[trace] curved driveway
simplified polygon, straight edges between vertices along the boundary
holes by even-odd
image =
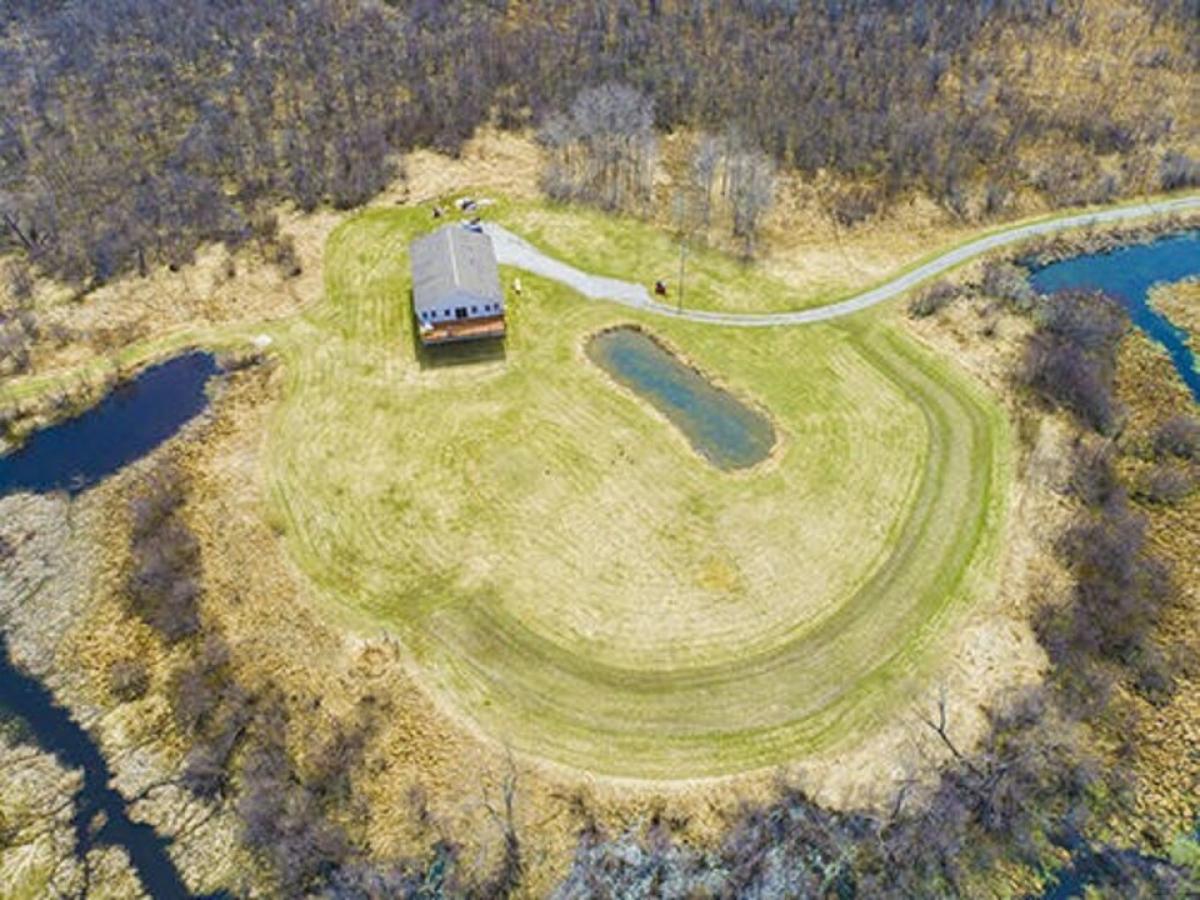
[[[724,326],[751,327],[796,325],[830,320],[856,312],[901,295],[916,285],[984,253],[1034,237],[1089,225],[1118,222],[1152,215],[1178,213],[1200,208],[1200,196],[1189,196],[1079,214],[1020,226],[973,240],[880,285],[839,302],[811,309],[768,313],[731,313],[677,308],[654,300],[644,285],[586,273],[544,253],[520,237],[498,224],[488,223],[483,227],[493,242],[499,262],[566,284],[590,299],[605,300],[661,315]]]

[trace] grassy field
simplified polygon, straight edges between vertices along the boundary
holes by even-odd
[[[500,359],[467,350],[450,364],[422,356],[413,339],[408,312],[408,240],[431,225],[426,211],[372,210],[340,226],[327,244],[325,301],[274,334],[287,362],[287,385],[266,441],[271,513],[296,562],[340,616],[401,635],[436,692],[493,736],[518,750],[609,775],[654,778],[706,776],[768,765],[849,739],[895,711],[927,664],[949,619],[989,588],[1008,479],[1008,441],[1001,412],[973,386],[873,315],[838,326],[738,331],[640,317],[524,275],[525,292],[512,301],[509,340]],[[695,455],[680,433],[585,360],[585,338],[606,325],[639,321],[734,391],[770,413],[783,440],[777,458],[749,473],[724,475]],[[563,253],[574,265],[605,271],[596,249],[626,247],[628,223],[589,216],[574,221],[575,233],[594,233],[591,252]],[[732,286],[771,304],[781,286],[714,254],[708,277],[714,291],[733,265],[740,269]],[[644,245],[648,265],[662,265],[672,247]],[[514,208],[501,205],[497,215],[519,229]]]

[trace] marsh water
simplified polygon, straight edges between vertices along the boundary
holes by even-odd
[[[774,428],[768,418],[715,385],[639,328],[621,327],[600,332],[587,343],[588,357],[620,383],[646,399],[683,433],[698,453],[721,470],[744,469],[759,463],[769,455],[776,440]]]
[[[1033,269],[1030,283],[1041,293],[1069,290],[1102,291],[1122,303],[1134,325],[1166,350],[1177,372],[1196,400],[1200,403],[1200,371],[1196,370],[1196,356],[1187,343],[1187,334],[1149,304],[1149,292],[1156,284],[1177,282],[1200,274],[1200,231],[1190,231],[1161,238],[1149,243],[1124,247],[1108,252],[1081,255]],[[1085,847],[1072,848],[1072,862],[1055,873],[1041,895],[1042,900],[1064,900],[1084,896],[1089,887],[1103,885],[1111,875],[1112,860],[1094,853]],[[1117,854],[1126,867],[1147,867],[1166,862],[1125,849]]]
[[[1196,367],[1196,356],[1187,344],[1187,334],[1148,303],[1149,290],[1156,284],[1176,282],[1200,274],[1200,230],[1166,236],[1146,244],[1133,245],[1102,253],[1081,255],[1035,269],[1030,277],[1033,287],[1043,294],[1067,289],[1102,291],[1121,302],[1135,325],[1166,350],[1180,376],[1196,400],[1200,403],[1200,372]]]
[[[111,773],[101,752],[84,729],[61,707],[56,704],[47,689],[34,678],[24,674],[12,664],[4,635],[0,635],[0,717],[16,721],[19,730],[45,751],[52,753],[64,767],[83,770],[83,782],[74,799],[73,823],[76,851],[80,855],[95,844],[116,845],[125,850],[144,888],[153,898],[190,897],[168,854],[169,842],[148,825],[131,821],[126,801],[111,785]]]
[[[150,368],[118,387],[89,411],[33,434],[17,451],[0,458],[0,496],[21,491],[42,493],[63,489],[75,495],[154,450],[203,410],[207,404],[205,385],[218,370],[215,358],[206,352],[187,353]]]
[[[150,368],[119,387],[89,411],[36,433],[14,453],[0,458],[0,496],[22,491],[43,493],[61,489],[75,495],[149,453],[179,431],[207,406],[206,383],[219,369],[211,353],[188,353]],[[0,631],[0,718],[14,724],[18,733],[58,759],[65,767],[83,770],[83,783],[74,799],[75,850],[81,856],[96,843],[123,847],[143,886],[153,898],[190,897],[168,853],[170,842],[149,826],[131,820],[125,799],[111,785],[111,772],[97,744],[39,681],[13,666],[4,634]]]

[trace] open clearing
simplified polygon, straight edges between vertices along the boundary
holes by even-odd
[[[408,309],[408,240],[431,226],[426,210],[372,210],[340,226],[327,244],[325,301],[276,334],[288,364],[285,397],[272,419],[266,454],[272,516],[297,563],[335,610],[358,624],[399,634],[435,692],[497,739],[520,751],[606,775],[670,779],[722,774],[778,763],[851,738],[897,710],[962,602],[990,593],[1007,485],[1009,445],[1002,413],[980,390],[873,315],[799,329],[726,330],[580,300],[565,288],[524,274],[525,291],[512,301],[506,358],[493,360],[462,347],[460,365],[429,365],[414,345]],[[772,418],[782,441],[773,460],[747,473],[725,475],[698,457],[680,434],[646,404],[614,386],[582,353],[588,335],[623,322],[641,324]],[[777,286],[744,268],[738,284],[769,302]]]

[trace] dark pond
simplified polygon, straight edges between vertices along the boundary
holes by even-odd
[[[76,495],[160,446],[207,406],[205,385],[219,369],[213,355],[195,351],[149,368],[81,415],[36,433],[14,453],[0,458],[0,496],[19,491],[43,492],[64,489]],[[54,755],[67,767],[82,769],[85,781],[75,799],[76,852],[81,855],[97,843],[123,847],[147,892],[155,898],[190,897],[168,854],[169,843],[151,827],[130,820],[124,798],[110,786],[111,773],[97,745],[37,680],[22,673],[11,663],[4,634],[0,633],[0,716],[15,722],[21,735]]]
[[[157,448],[206,407],[205,384],[219,370],[213,355],[194,351],[150,368],[116,389],[97,405],[78,416],[33,434],[17,451],[0,458],[0,496],[20,491],[44,492],[63,489],[76,494]]]
[[[776,437],[772,424],[766,417],[713,384],[641,330],[630,327],[620,327],[599,333],[588,342],[587,351],[589,358],[622,384],[648,400],[682,431],[697,452],[721,470],[732,470],[750,467],[766,458],[774,445]]]
[[[1119,300],[1126,308],[1134,324],[1167,350],[1175,367],[1195,398],[1200,403],[1200,373],[1196,367],[1196,358],[1186,343],[1187,334],[1147,304],[1149,289],[1158,282],[1174,282],[1200,274],[1200,231],[1191,231],[1162,238],[1148,244],[1129,246],[1105,253],[1084,255],[1051,264],[1034,271],[1031,278],[1032,286],[1041,293],[1049,293],[1066,289],[1095,290],[1102,291]]]

